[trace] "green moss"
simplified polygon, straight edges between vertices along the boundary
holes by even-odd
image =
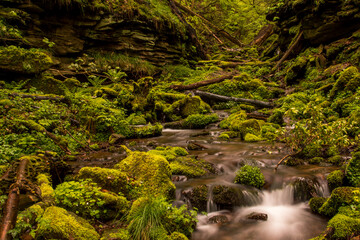
[[[35,49],[31,49],[29,50],[14,46],[6,46],[8,47],[0,46],[0,69],[16,72],[31,74],[39,73],[50,68],[54,64],[52,60],[49,55],[42,51]]]
[[[168,240],[188,240],[188,238],[183,234],[178,232],[174,232],[169,236]]]
[[[231,123],[236,120],[241,121],[245,120],[247,117],[246,112],[242,110],[241,111],[234,113],[233,113],[228,117],[220,122],[220,127],[226,129],[230,128]]]
[[[182,99],[175,102],[168,107],[164,109],[164,113],[172,120],[178,120],[178,119],[171,116],[174,115],[174,114],[183,118],[191,115],[198,114],[202,114],[210,112],[210,106],[206,103],[202,101],[200,97],[197,96],[193,97],[190,95],[188,95]]]
[[[354,89],[350,89],[354,84],[357,85],[359,81],[360,75],[357,69],[358,68],[351,66],[353,67],[349,67],[342,71],[338,79],[329,93],[329,97],[331,98],[335,98],[338,93],[348,86],[348,90],[356,90]]]
[[[172,174],[179,175],[184,175],[191,178],[204,176],[205,175],[211,172],[214,172],[214,169],[211,164],[208,163],[201,159],[197,159],[190,157],[180,157],[170,163],[170,167],[172,171]]]
[[[101,240],[130,240],[130,236],[128,230],[126,229],[108,229],[110,230],[105,230],[100,239]]]
[[[157,123],[154,125],[153,125],[149,123],[148,125],[141,127],[136,127],[135,130],[135,136],[133,137],[141,138],[145,138],[159,136],[163,133],[162,132],[163,127],[161,124]]]
[[[311,164],[321,164],[319,163],[324,162],[324,158],[320,157],[313,157],[315,158],[311,158],[308,162]]]
[[[329,227],[334,229],[334,232],[331,238],[332,239],[350,239],[352,236],[357,235],[360,233],[360,219],[349,217],[342,214],[337,214],[329,221],[328,226]]]
[[[310,199],[309,204],[310,208],[312,212],[317,213],[319,214],[319,210],[325,202],[326,200],[326,198],[322,197],[314,197]]]
[[[127,186],[128,182],[126,174],[116,169],[103,168],[97,167],[84,167],[82,168],[81,168],[78,174],[78,178],[81,179],[90,179],[94,182],[98,184],[100,187],[117,193],[121,192],[125,194],[127,193]]]
[[[221,133],[218,138],[222,140],[229,141],[230,140],[230,136],[229,135],[225,133]]]
[[[346,176],[352,186],[359,187],[360,185],[360,152],[355,152],[352,154],[352,158],[346,168]]]
[[[242,121],[237,120],[233,120],[230,125],[230,130],[233,131],[239,132],[240,135],[243,140],[247,134],[250,133],[254,135],[259,135],[261,130],[260,125],[258,121],[254,119],[251,119]]]
[[[136,182],[141,183],[141,194],[149,194],[153,196],[162,195],[172,199],[175,189],[174,185],[171,181],[171,170],[168,161],[162,156],[141,152],[134,151],[130,153],[128,157],[123,160],[118,164],[114,167],[125,173],[130,177],[134,178]]]
[[[268,122],[277,124],[281,126],[284,124],[283,115],[284,117],[284,112],[278,109],[275,109],[272,114],[268,119]]]
[[[286,71],[285,81],[287,85],[291,85],[295,83],[301,78],[304,73],[304,68],[306,67],[307,61],[308,61],[306,57],[298,57],[295,61]]]
[[[41,218],[44,212],[44,210],[41,205],[41,203],[38,203],[31,206],[20,212],[17,216],[16,223],[14,227],[10,232],[11,232],[12,239],[20,239],[22,234],[26,232],[34,233],[35,232],[32,228],[32,226],[36,225],[36,221]]]
[[[259,168],[255,166],[255,167],[247,165],[246,165],[242,167],[236,172],[236,174],[234,182],[236,183],[243,184],[251,186],[258,188],[260,188],[265,184],[265,180],[264,176],[261,172]]]
[[[39,174],[37,177],[37,184],[40,186],[41,194],[42,201],[48,204],[52,204],[55,202],[55,198],[54,189],[53,189],[49,180],[50,179],[47,175],[43,174]]]
[[[255,142],[262,141],[262,138],[250,133],[247,133],[244,138],[244,141],[247,142]]]
[[[330,217],[335,215],[340,207],[343,206],[350,205],[355,203],[354,198],[355,194],[354,191],[359,189],[358,188],[350,187],[339,187],[333,190],[331,195],[319,210],[320,213],[322,214]]]
[[[182,156],[187,156],[188,154],[188,153],[184,148],[180,147],[174,147],[169,146],[165,147],[158,147],[154,150],[151,150],[147,152],[150,154],[160,155],[165,157],[168,162],[175,160],[177,157]]]
[[[117,91],[111,88],[106,87],[102,87],[101,90],[101,91],[107,95],[108,97],[112,98],[116,98],[119,94]]]
[[[344,172],[341,170],[336,170],[332,172],[327,176],[327,179],[330,190],[332,190],[343,185],[345,176]]]
[[[198,185],[200,186],[193,187],[192,190],[187,193],[186,196],[190,201],[193,208],[194,207],[196,208],[200,211],[206,211],[207,209],[206,210],[208,195],[208,187],[205,185]]]
[[[328,162],[333,164],[337,166],[341,166],[342,165],[344,161],[342,157],[340,155],[336,155],[331,157],[328,159]]]
[[[68,212],[64,209],[57,207],[53,206],[47,208],[44,213],[38,224],[38,230],[37,228],[36,238],[55,239],[63,239],[86,240],[98,240],[100,237],[93,227],[84,219],[72,214]]]
[[[142,115],[131,114],[126,120],[130,123],[128,124],[135,125],[145,125],[147,122],[144,116]]]
[[[200,114],[193,114],[191,115],[190,115],[184,120],[183,125],[185,128],[194,129],[200,129],[205,128],[208,124],[216,122],[220,119],[219,118],[217,114],[206,115]]]
[[[92,144],[88,146],[93,150],[100,150],[100,148],[98,144]]]

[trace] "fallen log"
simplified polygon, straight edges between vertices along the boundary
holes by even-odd
[[[17,172],[16,181],[10,188],[7,201],[4,209],[4,213],[0,228],[0,240],[9,240],[13,238],[8,233],[15,225],[19,206],[20,190],[25,187],[23,186],[26,181],[26,172],[27,166],[29,162],[29,158],[23,157],[20,161]]]
[[[57,101],[64,102],[66,101],[64,97],[57,96],[45,95],[36,95],[26,94],[10,93],[9,95],[14,97],[29,98],[33,99],[34,100],[40,100],[38,101],[45,100],[52,100]]]
[[[241,102],[253,105],[258,107],[267,108],[273,108],[274,106],[274,104],[270,102],[260,101],[261,100],[248,99],[232,97],[225,96],[197,90],[195,90],[193,94],[199,96],[203,99],[202,100],[206,102],[208,99],[209,101],[226,102],[230,101],[237,102]]]
[[[219,83],[227,79],[230,79],[234,77],[237,73],[238,72],[232,72],[232,73],[216,78],[208,80],[201,81],[193,84],[185,85],[172,85],[169,87],[175,90],[190,90],[198,88],[204,86],[216,83]]]
[[[273,67],[272,72],[276,71],[279,67],[288,57],[295,47],[299,44],[303,34],[303,31],[299,32],[295,38],[295,42],[294,40],[290,45],[289,49],[287,50],[283,56],[278,62],[274,68]]]
[[[273,34],[274,25],[270,24],[268,24],[261,29],[258,34],[254,39],[251,44],[251,45],[255,45],[260,46]]]

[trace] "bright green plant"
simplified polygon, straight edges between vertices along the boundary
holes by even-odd
[[[263,175],[258,167],[246,165],[242,167],[236,172],[235,183],[243,184],[251,186],[258,188],[260,188],[265,184],[265,180],[264,175]]]
[[[107,212],[107,210],[102,208],[105,202],[100,191],[102,189],[96,185],[98,184],[92,182],[88,180],[83,180],[79,182],[72,181],[63,183],[57,186],[54,192],[56,204],[63,207],[68,209],[76,213],[85,217],[98,218],[103,214]]]

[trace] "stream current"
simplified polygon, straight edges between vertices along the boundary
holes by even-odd
[[[327,220],[312,213],[309,209],[306,184],[293,184],[297,182],[310,182],[315,189],[318,196],[328,196],[329,192],[326,181],[326,175],[333,170],[330,166],[321,167],[313,165],[305,165],[297,167],[280,166],[275,173],[274,169],[279,160],[287,154],[282,144],[272,144],[264,142],[254,143],[247,143],[239,141],[219,141],[217,137],[219,133],[218,129],[202,130],[180,130],[164,129],[162,136],[152,139],[159,144],[185,147],[189,141],[193,141],[207,148],[199,151],[190,151],[188,152],[214,164],[219,169],[220,174],[194,179],[184,179],[175,183],[177,190],[177,199],[176,204],[190,203],[183,193],[197,186],[206,185],[209,191],[206,209],[207,214],[199,214],[197,228],[193,235],[191,240],[228,240],[232,239],[263,240],[305,240],[316,236],[326,229]],[[259,190],[242,185],[233,183],[235,173],[243,164],[247,164],[259,167],[264,175],[266,182],[263,190]],[[241,204],[233,206],[229,209],[225,209],[213,203],[212,188],[219,185],[226,186],[237,189],[244,196]],[[247,216],[252,213],[268,214],[266,221],[248,219]],[[224,222],[213,222],[208,220],[216,216],[227,220]]]

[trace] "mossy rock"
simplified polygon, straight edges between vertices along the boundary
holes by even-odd
[[[284,161],[284,165],[291,166],[295,166],[304,165],[304,161],[302,159],[294,157],[290,157],[288,158]]]
[[[190,201],[191,205],[191,206],[196,208],[200,211],[205,211],[207,210],[208,190],[208,186],[204,185],[200,185],[184,191],[183,190],[183,195]]]
[[[326,198],[322,197],[314,197],[310,199],[309,204],[311,211],[318,214],[320,213],[319,210],[326,201]]]
[[[262,141],[262,138],[253,134],[249,133],[247,133],[244,138],[244,141],[247,142],[257,142]]]
[[[339,77],[333,87],[329,93],[329,97],[333,99],[341,91],[347,89],[345,90],[355,91],[360,81],[360,75],[356,67],[352,66],[347,68],[341,72]]]
[[[229,135],[225,133],[221,133],[218,138],[221,140],[229,141],[230,140],[230,136]]]
[[[331,157],[328,159],[328,162],[334,164],[332,165],[341,166],[344,162],[344,160],[340,155],[336,155]]]
[[[65,240],[69,239],[80,240],[97,240],[101,237],[92,226],[84,219],[72,213],[65,210],[65,209],[54,206],[51,206],[46,209],[41,219],[39,220],[36,235],[36,239],[58,239]]]
[[[315,164],[313,165],[320,164],[322,162],[324,162],[324,158],[320,157],[315,157],[308,160],[309,164]]]
[[[162,156],[147,153],[127,150],[129,156],[123,160],[114,167],[123,172],[128,176],[132,178],[141,185],[139,195],[140,196],[144,194],[149,194],[154,196],[158,195],[162,195],[170,199],[174,197],[175,190],[175,186],[171,181],[171,169],[169,164],[167,160]]]
[[[50,68],[54,64],[50,56],[46,53],[37,49],[31,49],[29,50],[22,48],[14,46],[0,46],[0,68],[4,71],[15,72],[23,74],[37,74],[42,72]]]
[[[247,133],[250,133],[254,135],[259,135],[260,133],[261,128],[259,123],[257,120],[253,119],[251,119],[242,121],[236,120],[232,121],[229,128],[231,131],[235,131],[240,133],[241,139],[245,140],[244,139]]]
[[[220,127],[224,129],[229,129],[231,125],[232,121],[236,120],[241,121],[246,120],[247,116],[245,111],[241,110],[241,111],[234,113],[233,113],[228,117],[220,122]]]
[[[100,239],[101,240],[130,240],[130,236],[127,229],[115,229],[117,228],[113,229],[105,230]]]
[[[353,236],[359,235],[360,233],[360,219],[351,217],[341,214],[336,214],[328,223],[328,227],[332,229],[333,229],[333,233],[331,235],[331,239],[349,239]]]
[[[246,165],[242,167],[236,172],[234,183],[242,184],[255,187],[257,188],[261,188],[265,183],[265,179],[259,168],[255,166]]]
[[[44,174],[39,174],[37,177],[37,183],[40,188],[41,192],[41,197],[43,202],[49,204],[54,204],[55,202],[55,197],[54,190],[51,185],[50,181],[50,177]]]
[[[355,195],[354,191],[359,191],[359,188],[349,187],[339,187],[333,190],[331,195],[319,210],[320,213],[327,216],[331,217],[335,215],[340,207],[343,206],[354,204],[356,203],[354,199]]]
[[[184,234],[177,232],[173,232],[169,237],[167,240],[189,240]]]
[[[102,188],[116,193],[121,192],[125,194],[127,194],[127,190],[128,179],[127,175],[119,170],[115,169],[104,168],[96,167],[85,167],[81,168],[78,174],[78,178],[81,179],[90,179]]]
[[[332,172],[327,176],[327,179],[328,183],[330,190],[336,189],[335,188],[343,186],[345,177],[345,173],[341,170],[336,170]]]
[[[360,152],[354,152],[353,154],[352,152],[352,157],[349,163],[346,168],[346,176],[352,186],[359,187],[360,187]]]
[[[271,115],[268,119],[267,121],[271,123],[274,123],[280,125],[281,127],[284,123],[283,116],[284,118],[284,112],[278,109],[275,109]]]
[[[216,186],[212,189],[213,193],[213,200],[217,205],[220,209],[227,209],[231,210],[236,206],[240,206],[245,203],[243,195],[239,188],[229,186],[219,185],[217,186]]]
[[[191,129],[200,129],[204,128],[211,123],[217,122],[219,119],[218,115],[216,114],[207,115],[201,114],[191,114],[193,115],[189,115],[186,119],[185,118],[182,125],[186,128]]]
[[[299,79],[299,78],[303,77],[303,75],[305,72],[305,68],[308,61],[306,57],[301,56],[301,57],[296,58],[295,62],[286,70],[286,75],[284,81],[285,81],[287,85],[292,85],[298,81]]]
[[[184,175],[191,178],[200,177],[206,175],[210,173],[215,173],[215,169],[214,169],[213,165],[201,159],[197,159],[193,157],[177,157],[175,160],[170,163],[170,167],[172,171],[172,174],[177,175]]]

